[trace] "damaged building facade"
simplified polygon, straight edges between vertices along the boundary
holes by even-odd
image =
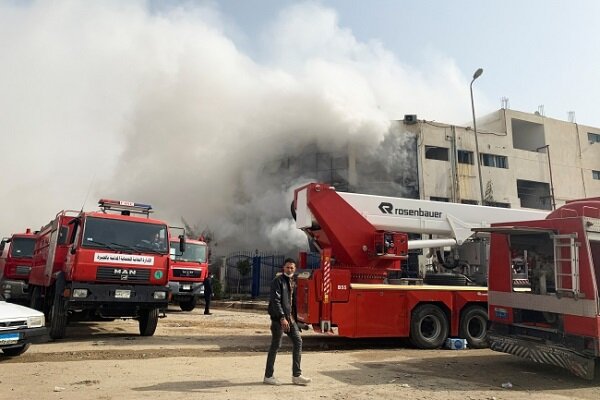
[[[336,152],[324,151],[315,147],[308,147],[292,158],[288,157],[277,162],[277,170],[291,176],[302,176],[334,185],[338,190],[378,195],[385,195],[470,204],[481,204],[499,207],[551,210],[571,199],[600,196],[600,128],[563,121],[535,114],[506,109],[500,109],[478,120],[477,126],[478,144],[473,128],[417,119],[416,115],[407,115],[404,120],[394,121],[389,131],[372,155],[364,154],[350,142],[346,149]],[[481,164],[477,166],[477,156]]]

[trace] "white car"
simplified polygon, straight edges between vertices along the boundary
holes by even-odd
[[[25,352],[29,347],[32,342],[36,342],[46,335],[45,321],[44,314],[36,310],[15,304],[7,303],[0,294],[0,350],[6,356],[17,356]]]

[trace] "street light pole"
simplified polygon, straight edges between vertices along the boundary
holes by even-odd
[[[473,93],[473,83],[483,72],[483,68],[478,68],[473,75],[473,78],[470,84],[470,91],[472,111],[473,124],[473,128],[475,137],[475,142],[476,156],[478,171],[479,182],[480,194],[481,205],[484,205],[484,192],[482,180],[480,155],[479,151],[478,140],[476,125],[475,110],[474,106]]]

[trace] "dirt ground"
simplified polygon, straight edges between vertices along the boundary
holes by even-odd
[[[562,369],[527,362],[512,356],[484,350],[443,350],[429,351],[413,349],[406,342],[397,340],[354,340],[316,334],[311,331],[304,333],[303,374],[313,378],[313,383],[305,387],[291,386],[291,347],[287,337],[277,361],[275,375],[286,384],[278,387],[262,385],[266,353],[270,339],[268,316],[262,311],[241,311],[215,309],[213,315],[204,316],[199,309],[187,314],[172,308],[166,318],[160,320],[155,337],[144,338],[137,336],[137,321],[121,321],[98,323],[78,323],[68,326],[66,339],[32,346],[24,355],[14,358],[0,357],[0,399],[182,399],[274,399],[278,398],[311,399],[524,399],[600,399],[600,380],[589,382],[574,377]],[[512,388],[502,388],[509,382]]]

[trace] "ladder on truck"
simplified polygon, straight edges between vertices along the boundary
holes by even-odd
[[[579,268],[579,258],[578,251],[579,243],[576,242],[577,234],[573,234],[553,235],[554,249],[554,263],[555,285],[555,290],[558,297],[567,294],[577,299],[580,293]]]

